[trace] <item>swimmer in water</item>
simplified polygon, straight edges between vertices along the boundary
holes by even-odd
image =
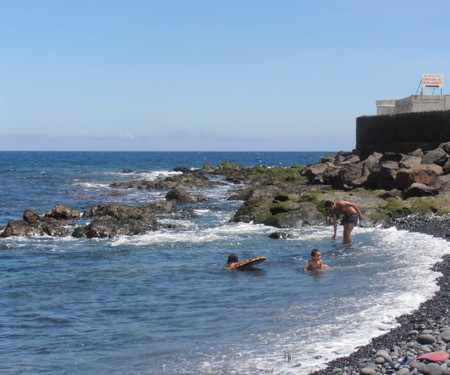
[[[311,253],[311,258],[305,266],[304,269],[305,273],[306,271],[317,270],[323,270],[327,268],[329,268],[329,266],[325,264],[323,264],[321,253],[318,249],[313,249]]]
[[[238,257],[236,254],[232,253],[233,254],[229,254],[227,262],[224,267],[226,269],[233,269],[238,262]]]

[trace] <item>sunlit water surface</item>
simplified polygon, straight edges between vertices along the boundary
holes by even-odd
[[[437,290],[435,279],[438,275],[428,268],[450,251],[448,242],[426,235],[388,229],[354,228],[354,243],[346,246],[330,240],[332,227],[314,227],[286,231],[294,236],[289,240],[273,240],[268,237],[274,228],[254,224],[230,223],[230,219],[242,202],[227,201],[228,191],[237,187],[226,184],[218,188],[199,192],[211,198],[207,203],[184,207],[196,210],[197,218],[188,220],[166,219],[177,223],[177,229],[161,230],[138,236],[96,240],[67,238],[9,238],[0,242],[12,248],[0,252],[0,364],[4,374],[274,374],[305,374],[336,357],[349,354],[357,346],[393,327],[395,317],[414,309]],[[60,203],[83,210],[100,203],[142,204],[164,199],[165,192],[126,191],[126,195],[118,197],[106,196],[111,182],[145,178],[152,179],[174,173],[169,170],[177,166],[201,167],[206,162],[216,165],[225,159],[248,165],[288,166],[317,160],[323,153],[162,153],[8,153],[0,153],[1,193],[1,224],[20,219],[24,209],[31,208],[42,214]],[[237,253],[242,260],[265,255],[268,259],[252,272],[226,271],[223,266],[230,252]],[[318,273],[304,273],[303,268],[313,248],[319,248],[330,270]]]

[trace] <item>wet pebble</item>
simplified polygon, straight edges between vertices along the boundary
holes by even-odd
[[[450,330],[447,330],[442,333],[441,334],[441,338],[444,342],[449,343],[450,341]]]
[[[422,334],[418,336],[416,340],[421,344],[425,345],[429,344],[433,344],[436,341],[433,335],[426,333],[428,334]]]

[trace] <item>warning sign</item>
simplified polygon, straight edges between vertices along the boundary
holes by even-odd
[[[444,75],[442,74],[422,74],[422,88],[437,88],[442,89],[444,86]]]

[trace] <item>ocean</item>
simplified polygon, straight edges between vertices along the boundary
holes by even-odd
[[[284,230],[293,236],[287,240],[274,240],[268,237],[276,228],[250,223],[231,223],[230,219],[243,202],[226,200],[235,185],[226,183],[220,187],[195,192],[209,197],[207,202],[179,207],[196,211],[197,218],[165,218],[172,227],[140,235],[107,239],[88,239],[37,237],[33,238],[11,237],[0,240],[8,249],[0,250],[0,374],[182,374],[203,375],[236,374],[307,374],[335,358],[350,354],[354,349],[395,326],[395,317],[413,310],[437,290],[435,278],[439,275],[428,268],[450,252],[449,242],[428,235],[390,229],[356,227],[351,245],[342,245],[342,229],[338,229],[338,240],[331,241],[332,227],[318,226]],[[232,161],[245,165],[287,166],[314,162],[327,152],[0,152],[0,226],[21,219],[26,208],[43,215],[59,203],[84,211],[100,203],[139,205],[163,200],[166,193],[129,189],[121,196],[111,196],[113,182],[162,178],[175,173],[172,169],[179,166],[201,168],[206,162],[216,166],[223,161]],[[265,255],[268,259],[251,272],[228,271],[223,268],[229,253],[238,253],[240,261]],[[313,248],[319,248],[329,271],[306,274],[303,270]]]

